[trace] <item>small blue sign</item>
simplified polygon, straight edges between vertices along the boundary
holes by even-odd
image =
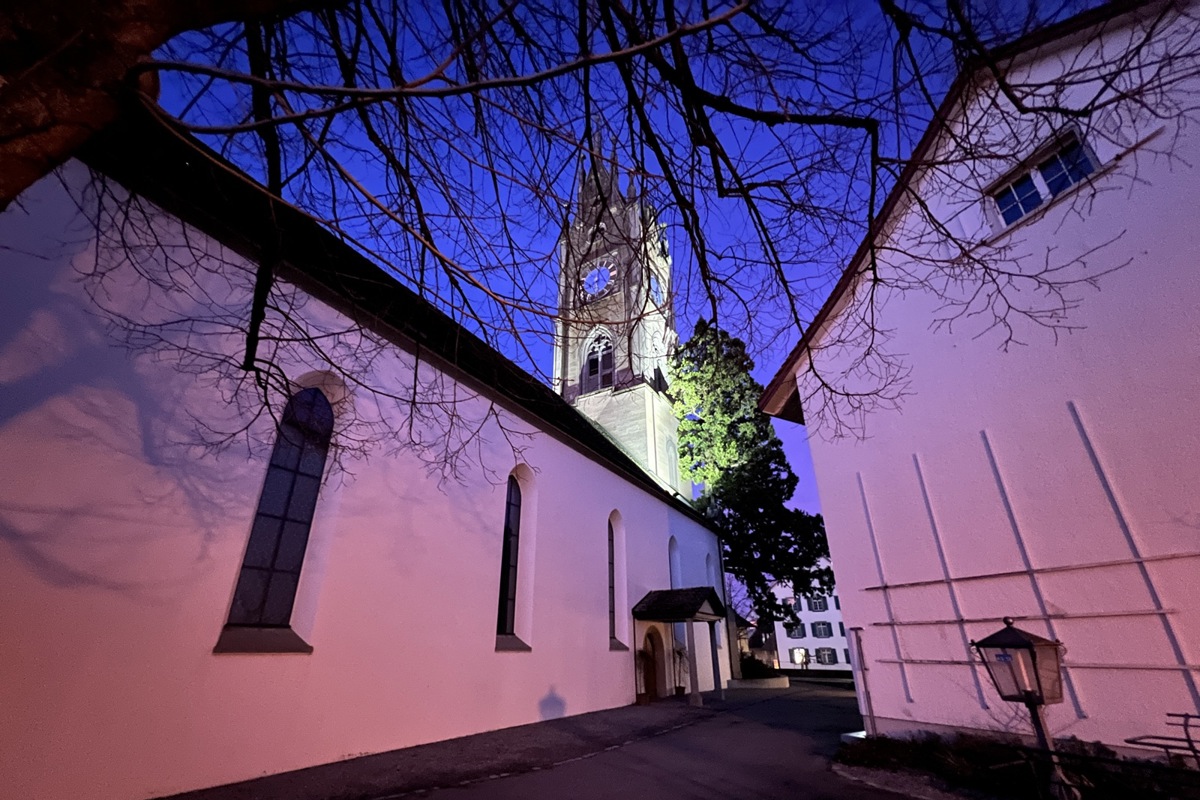
[[[1012,655],[1007,653],[1000,653],[995,656],[995,661],[1002,663],[1012,663]]]

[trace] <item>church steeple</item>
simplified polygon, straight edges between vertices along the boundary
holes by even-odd
[[[677,342],[670,299],[671,265],[663,227],[638,195],[631,177],[627,192],[622,193],[615,142],[609,156],[601,158],[598,145],[580,162],[573,206],[559,243],[559,320],[556,325],[554,378],[556,390],[588,417],[605,429],[625,450],[672,489],[681,490],[678,465],[677,425],[667,396],[667,361]]]

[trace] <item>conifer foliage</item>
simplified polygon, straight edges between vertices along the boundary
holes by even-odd
[[[692,338],[677,351],[673,359],[671,388],[675,412],[679,422],[681,466],[687,476],[704,487],[697,505],[721,532],[725,570],[745,586],[757,613],[787,620],[793,613],[776,601],[770,586],[776,581],[786,581],[800,594],[825,590],[832,585],[832,572],[821,564],[828,552],[822,517],[785,506],[799,482],[768,419],[756,406],[763,387],[750,376],[754,365],[742,342],[708,320],[698,320]]]

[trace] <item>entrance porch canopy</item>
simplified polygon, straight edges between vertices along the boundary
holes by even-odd
[[[632,615],[636,620],[670,623],[695,621],[700,622],[716,622],[723,621],[725,617],[725,609],[716,591],[711,587],[692,587],[666,590],[653,590],[646,595],[632,608]]]
[[[703,705],[698,686],[698,673],[693,622],[708,623],[714,684],[719,697],[724,698],[724,690],[720,675],[716,624],[725,620],[725,608],[714,588],[708,586],[651,591],[632,608],[632,615],[636,620],[685,624],[689,673],[691,688],[689,702],[693,705]]]

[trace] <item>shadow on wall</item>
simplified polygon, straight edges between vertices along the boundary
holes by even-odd
[[[0,463],[0,537],[24,567],[49,585],[65,587],[91,586],[150,599],[175,593],[211,567],[207,550],[230,517],[246,516],[252,493],[237,465],[244,457],[221,463],[196,445],[196,431],[207,422],[188,395],[196,377],[158,367],[159,358],[118,344],[121,320],[99,312],[89,301],[89,278],[99,269],[94,227],[69,193],[56,181],[43,181],[0,217],[0,261],[4,262],[6,290],[0,294],[0,451],[17,455]],[[62,183],[86,183],[87,175],[79,168],[67,170]],[[168,567],[158,558],[169,553],[175,562]]]
[[[555,687],[551,685],[547,694],[538,701],[539,714],[542,721],[561,718],[566,715],[566,702],[564,698],[557,694]]]

